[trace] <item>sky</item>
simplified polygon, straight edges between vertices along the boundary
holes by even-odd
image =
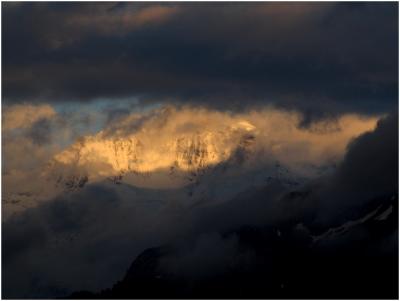
[[[191,283],[227,273],[232,266],[239,267],[260,263],[255,250],[242,245],[241,227],[294,233],[289,243],[300,247],[317,237],[329,238],[316,248],[318,254],[348,246],[352,250],[374,238],[374,247],[368,260],[373,266],[378,257],[396,261],[398,232],[391,224],[375,232],[362,224],[370,209],[378,204],[376,212],[391,205],[381,219],[387,222],[398,196],[398,2],[216,2],[2,2],[2,30],[2,295],[8,298],[62,298],[81,290],[98,292],[120,281],[134,259],[149,247],[174,246],[174,253],[161,257],[160,270]],[[330,236],[334,229],[360,227],[340,238]],[[382,272],[387,286],[393,279],[388,268]],[[327,292],[336,290],[345,294],[346,290],[332,282]],[[273,279],[278,272],[273,269],[266,272],[265,278]],[[381,291],[392,292],[393,287],[377,287]],[[263,264],[276,261],[272,257],[262,259]],[[276,240],[267,241],[273,250]],[[322,276],[333,277],[328,269]],[[359,277],[370,275],[361,271]],[[376,275],[367,280],[374,283]]]
[[[111,101],[137,99],[141,104],[158,103],[198,104],[224,110],[242,109],[249,106],[271,104],[287,109],[301,110],[305,115],[305,122],[322,116],[350,112],[371,114],[385,112],[397,106],[398,18],[397,2],[375,3],[229,3],[116,3],[74,3],[3,3],[3,102],[12,104],[17,102],[84,103],[101,99]]]

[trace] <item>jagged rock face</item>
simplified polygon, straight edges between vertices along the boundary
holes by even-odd
[[[107,175],[107,168],[118,171],[132,170],[137,162],[137,157],[141,152],[141,146],[139,141],[133,137],[129,137],[125,139],[102,139],[100,134],[92,137],[85,137],[70,147],[54,157],[54,159],[51,163],[52,167],[57,164],[64,164],[69,166],[84,167],[88,168],[93,167],[97,167],[99,175]]]
[[[82,186],[87,182],[108,178],[119,184],[127,174],[150,178],[154,173],[165,173],[170,176],[187,179],[199,174],[223,162],[234,159],[240,164],[249,157],[256,140],[256,136],[253,132],[254,127],[247,123],[242,123],[223,130],[214,132],[206,131],[174,136],[169,139],[163,139],[164,143],[157,143],[157,137],[151,137],[139,138],[134,135],[123,137],[108,137],[102,132],[93,136],[85,137],[54,157],[46,171],[47,177],[56,179],[58,185],[63,185],[69,190]]]
[[[223,150],[219,149],[217,145],[216,146],[215,136],[210,133],[195,135],[191,137],[180,137],[173,143],[172,148],[175,153],[176,157],[174,164],[178,167],[182,169],[204,168],[211,164],[219,162],[227,158],[228,153]]]

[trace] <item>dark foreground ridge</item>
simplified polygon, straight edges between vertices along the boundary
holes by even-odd
[[[312,230],[307,229],[294,220],[273,227],[241,227],[223,234],[227,237],[234,235],[238,238],[239,247],[243,254],[253,254],[249,260],[243,260],[221,272],[211,273],[206,277],[185,277],[164,270],[162,262],[171,256],[177,256],[176,249],[170,246],[147,249],[134,260],[123,279],[110,288],[97,293],[83,291],[74,293],[67,298],[76,299],[226,299],[351,299],[398,299],[398,196],[387,196],[369,202],[369,206],[363,209],[363,217],[355,221],[351,221],[323,233],[314,234]]]

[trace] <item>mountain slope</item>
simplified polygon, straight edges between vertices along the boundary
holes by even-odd
[[[75,292],[70,298],[84,299],[97,298],[128,299],[205,298],[248,298],[266,299],[315,298],[319,299],[330,298],[397,298],[397,252],[387,245],[396,232],[398,220],[397,211],[397,197],[388,196],[375,201],[377,207],[356,222],[349,221],[342,226],[347,231],[340,231],[331,236],[333,230],[327,230],[328,235],[321,235],[317,241],[313,234],[292,222],[279,223],[273,226],[257,227],[244,226],[225,233],[224,237],[234,236],[238,238],[238,254],[234,261],[228,264],[221,273],[214,271],[205,277],[194,277],[177,274],[165,268],[165,261],[169,258],[182,255],[178,249],[172,246],[166,246],[144,250],[133,262],[123,279],[110,288],[97,293]],[[245,261],[239,260],[239,254],[253,254]],[[368,235],[359,235],[367,231]]]
[[[259,161],[258,130],[248,122],[242,121],[217,131],[193,131],[169,137],[163,137],[160,143],[155,144],[142,133],[122,137],[112,136],[104,132],[82,138],[63,151],[57,154],[41,169],[39,177],[31,178],[41,190],[31,191],[25,187],[21,190],[3,193],[3,202],[6,208],[5,218],[25,209],[47,201],[57,196],[80,191],[85,185],[107,181],[116,184],[123,184],[152,189],[184,189],[190,199],[187,203],[194,204],[206,199],[214,202],[226,200],[247,189],[264,185],[270,182],[279,181],[295,188],[305,181],[278,161]]]

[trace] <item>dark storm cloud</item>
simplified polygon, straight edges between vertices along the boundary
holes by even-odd
[[[350,144],[343,163],[338,171],[336,183],[338,187],[343,187],[347,190],[354,189],[370,195],[373,191],[383,194],[393,193],[397,190],[398,180],[398,115],[392,115],[380,120],[375,131],[364,134]],[[370,183],[374,183],[374,187],[371,187]]]
[[[308,119],[345,111],[370,112],[387,111],[397,104],[397,3],[391,3],[230,3],[181,3],[153,4],[129,3],[54,4],[36,3],[22,4],[3,3],[3,95],[6,102],[25,100],[54,101],[86,101],[98,98],[140,97],[144,101],[169,101],[210,105],[220,108],[238,108],[253,104],[274,104],[303,111]]]
[[[323,180],[322,187],[316,187],[318,198],[324,201],[320,205],[320,211],[318,221],[322,223],[330,223],[334,218],[338,223],[350,217],[355,210],[354,209],[374,201],[374,199],[386,196],[395,196],[398,192],[398,122],[398,114],[395,113],[380,120],[375,130],[362,135],[349,144],[348,149],[343,161],[333,175]]]

